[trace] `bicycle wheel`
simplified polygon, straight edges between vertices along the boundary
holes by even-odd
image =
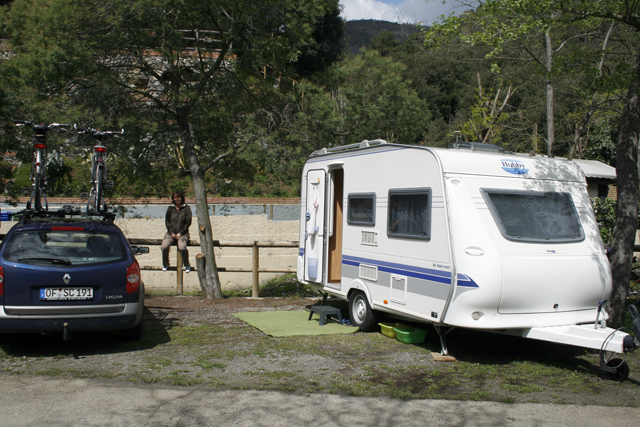
[[[42,192],[41,181],[41,174],[38,172],[36,172],[34,177],[33,188],[33,195],[32,193],[34,204],[35,210],[38,211],[42,210],[41,196]]]
[[[95,188],[91,188],[90,192],[89,193],[89,197],[87,203],[87,212],[89,212],[93,210],[93,204],[95,197]]]
[[[103,191],[104,191],[103,178],[103,169],[99,164],[97,168],[96,178],[96,182],[95,186],[96,190],[95,201],[94,207],[96,211],[103,211],[104,209],[103,204],[104,200],[104,196]]]

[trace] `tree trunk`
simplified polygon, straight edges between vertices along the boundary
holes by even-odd
[[[179,111],[178,120],[178,124],[184,144],[183,150],[190,169],[193,184],[196,203],[196,211],[200,236],[201,251],[205,258],[205,262],[204,283],[200,282],[205,298],[210,299],[214,298],[218,299],[222,298],[221,288],[213,247],[212,231],[208,208],[206,189],[204,177],[204,171],[200,164],[191,136],[188,123],[188,113],[184,111],[187,108],[183,108],[183,111]]]
[[[630,283],[630,279],[633,256],[633,248],[638,222],[639,183],[638,168],[638,155],[640,127],[640,51],[636,58],[636,63],[623,110],[620,120],[620,127],[617,145],[616,163],[618,200],[610,260],[612,272],[613,286],[611,298],[610,322],[612,327],[620,327]]]
[[[555,125],[554,120],[554,89],[551,80],[551,72],[553,64],[553,56],[554,52],[549,29],[545,32],[546,54],[546,69],[547,79],[546,88],[547,126],[547,133],[548,155],[550,158],[554,157],[554,142],[555,136],[554,129]]]

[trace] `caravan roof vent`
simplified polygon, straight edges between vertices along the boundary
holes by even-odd
[[[465,142],[459,141],[448,144],[450,149],[459,149],[466,150],[487,152],[506,153],[504,149],[495,145],[482,143],[472,142]]]

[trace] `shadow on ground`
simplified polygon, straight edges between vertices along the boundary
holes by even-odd
[[[4,334],[0,335],[0,347],[8,356],[19,357],[53,357],[72,354],[76,359],[85,356],[103,354],[110,354],[150,349],[169,342],[170,338],[167,330],[173,326],[173,320],[167,316],[158,316],[145,308],[144,315],[144,330],[142,339],[138,341],[127,341],[122,338],[119,331],[73,332],[70,340],[64,341],[61,333],[26,333]]]

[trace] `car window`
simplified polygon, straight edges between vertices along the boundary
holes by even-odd
[[[508,240],[538,243],[550,241],[559,242],[572,242],[584,240],[584,233],[574,204],[570,194],[553,192],[526,192],[486,189],[482,193],[503,236]]]
[[[128,257],[120,234],[105,232],[91,232],[76,230],[60,230],[42,231],[30,230],[13,233],[4,252],[4,258],[9,261],[43,265],[83,265],[104,264],[122,261]]]

